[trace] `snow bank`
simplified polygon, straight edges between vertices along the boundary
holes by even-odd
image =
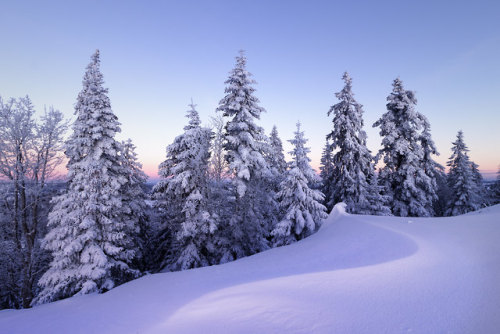
[[[450,218],[411,218],[350,215],[340,205],[335,207],[327,220],[316,234],[295,244],[275,249],[223,265],[180,272],[151,275],[123,285],[105,294],[76,297],[28,310],[6,310],[0,312],[0,333],[292,333],[495,333],[500,327],[500,241],[500,206],[484,209],[479,213]]]

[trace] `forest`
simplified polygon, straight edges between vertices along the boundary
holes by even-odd
[[[320,171],[311,168],[306,134],[299,123],[290,141],[293,147],[286,162],[277,124],[268,135],[259,124],[260,114],[265,111],[255,94],[255,82],[247,69],[247,58],[241,51],[225,83],[226,87],[211,123],[203,126],[193,100],[188,107],[185,126],[172,143],[166,143],[166,158],[159,166],[160,179],[151,189],[131,141],[118,141],[115,137],[121,130],[118,118],[113,111],[100,67],[100,52],[96,51],[85,71],[82,88],[75,103],[75,120],[71,123],[54,107],[47,108],[39,116],[29,97],[0,99],[0,309],[29,307],[78,295],[106,291],[141,276],[162,271],[179,271],[225,263],[273,248],[292,244],[315,233],[334,206],[342,201],[349,214],[408,217],[431,217],[456,216],[500,203],[500,169],[496,182],[486,185],[479,171],[479,166],[470,159],[464,133],[457,129],[446,168],[434,160],[437,153],[428,119],[418,111],[416,93],[405,88],[401,79],[396,77],[387,98],[386,111],[372,126],[379,129],[382,140],[380,150],[374,154],[367,148],[362,106],[354,97],[352,80],[348,73],[343,73],[344,88],[335,94],[336,102],[324,112],[332,121],[331,132],[326,133]],[[68,173],[61,179],[56,172],[64,163]]]

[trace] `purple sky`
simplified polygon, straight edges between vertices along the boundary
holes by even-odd
[[[416,90],[419,111],[430,119],[433,137],[441,154],[436,160],[445,164],[458,129],[462,129],[472,158],[486,175],[493,177],[500,162],[500,1],[494,1],[259,1],[150,1],[146,2],[134,1],[10,1],[3,4],[0,16],[2,39],[0,94],[3,98],[23,96],[29,94],[38,110],[42,111],[44,105],[53,105],[71,117],[85,67],[96,48],[101,50],[102,68],[114,110],[123,125],[119,139],[132,138],[146,172],[155,177],[158,164],[164,159],[165,149],[181,131],[186,121],[184,116],[191,98],[195,101],[203,121],[207,124],[224,92],[224,83],[239,49],[247,50],[248,68],[257,82],[257,95],[266,111],[260,123],[268,134],[275,123],[284,142],[292,137],[297,120],[301,121],[312,150],[313,166],[318,167],[325,136],[331,128],[331,119],[325,114],[336,101],[334,94],[342,88],[341,74],[347,70],[351,75],[357,100],[364,105],[369,148],[375,153],[381,140],[372,124],[385,111],[386,97],[390,93],[392,80],[399,75],[407,89]]]

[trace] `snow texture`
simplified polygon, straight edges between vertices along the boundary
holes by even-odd
[[[412,218],[348,215],[338,204],[317,233],[293,245],[277,248],[227,264],[185,271],[150,275],[122,285],[104,294],[79,296],[26,310],[0,310],[0,327],[3,333],[161,333],[326,333],[496,333],[500,327],[500,286],[497,281],[500,274],[500,205],[462,216],[443,218]]]

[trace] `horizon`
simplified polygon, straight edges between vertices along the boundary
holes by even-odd
[[[435,160],[445,166],[458,130],[462,129],[471,159],[478,164],[485,180],[495,179],[500,161],[500,133],[495,129],[500,120],[498,99],[500,68],[500,25],[496,17],[500,4],[487,1],[471,4],[421,2],[417,3],[384,2],[375,4],[362,2],[335,4],[318,1],[309,6],[293,1],[285,7],[276,2],[234,3],[230,1],[173,3],[152,2],[148,7],[137,3],[74,2],[70,4],[55,1],[47,3],[8,3],[0,24],[4,31],[12,31],[4,39],[4,45],[14,45],[5,51],[0,66],[3,76],[0,86],[0,95],[3,99],[29,95],[39,115],[45,106],[52,105],[73,121],[73,108],[86,67],[95,48],[101,50],[101,68],[114,112],[123,126],[117,140],[132,139],[144,170],[152,180],[158,179],[157,167],[165,158],[165,149],[181,131],[186,122],[185,113],[192,97],[205,126],[215,113],[218,102],[224,95],[224,84],[239,49],[245,49],[248,60],[247,68],[257,82],[256,95],[266,110],[259,123],[268,135],[275,124],[287,154],[291,147],[287,140],[292,137],[296,122],[300,120],[311,151],[312,166],[317,170],[326,135],[332,127],[332,118],[326,116],[330,106],[338,102],[334,94],[344,86],[341,77],[346,70],[352,75],[354,96],[364,107],[364,129],[368,136],[368,147],[375,155],[382,141],[372,124],[383,114],[393,79],[400,76],[406,89],[415,91],[418,102],[416,109],[430,120],[433,138],[440,154]],[[330,12],[342,13],[332,19]],[[226,20],[237,14],[239,20]],[[5,15],[19,12],[25,15]]]

